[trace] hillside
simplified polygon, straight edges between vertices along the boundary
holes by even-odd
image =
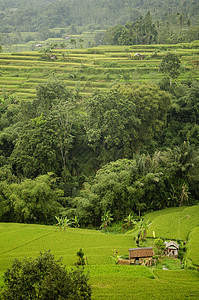
[[[153,237],[154,233],[156,237],[163,237],[167,239],[181,240],[188,241],[187,246],[187,261],[188,265],[194,265],[199,266],[199,257],[197,249],[198,249],[199,244],[199,205],[196,206],[188,207],[170,208],[146,214],[146,217],[151,223],[148,229],[147,234],[148,237]]]
[[[44,27],[51,28],[57,27],[62,28],[72,25],[81,26],[99,26],[99,28],[105,28],[113,25],[126,23],[126,20],[133,21],[150,10],[155,19],[164,20],[166,14],[183,14],[184,17],[190,17],[192,24],[197,24],[198,10],[198,1],[191,1],[174,0],[176,1],[163,0],[159,1],[155,0],[151,1],[147,0],[137,1],[139,0],[130,0],[126,1],[118,0],[99,1],[95,0],[83,0],[85,1],[77,0],[73,1],[65,0],[60,1],[54,0],[28,0],[30,1],[22,0],[15,1],[13,0],[7,1],[0,1],[1,16],[0,21],[1,32],[24,31],[37,31]]]
[[[198,42],[188,44],[164,45],[117,46],[104,46],[88,49],[72,49],[68,50],[62,49],[54,49],[50,51],[58,58],[51,61],[50,56],[46,55],[44,51],[13,53],[8,54],[0,53],[0,69],[1,73],[0,92],[6,94],[25,99],[30,99],[35,97],[36,90],[35,89],[38,84],[45,81],[49,78],[56,78],[63,81],[69,88],[77,92],[82,96],[89,96],[96,88],[105,91],[115,84],[125,82],[123,83],[142,82],[157,83],[165,76],[159,70],[159,66],[162,58],[168,50],[179,55],[182,61],[180,72],[179,81],[182,82],[191,78],[199,79],[199,73],[197,65],[199,60]],[[138,52],[142,54],[143,59],[137,60],[134,55]],[[25,47],[22,44],[21,50]]]
[[[74,265],[76,259],[76,253],[81,247],[87,258],[88,264],[85,269],[90,272],[90,280],[93,292],[92,299],[132,299],[143,299],[145,296],[148,299],[175,299],[173,298],[182,299],[188,298],[197,299],[199,296],[198,276],[197,271],[185,270],[173,270],[167,271],[156,268],[148,268],[144,266],[134,266],[116,265],[113,258],[113,254],[116,250],[119,255],[128,255],[128,249],[132,247],[136,247],[134,240],[134,233],[129,234],[104,234],[99,231],[73,228],[68,228],[64,231],[54,226],[49,226],[7,223],[0,223],[1,234],[0,255],[0,280],[1,286],[3,273],[11,264],[14,258],[22,259],[24,257],[34,257],[38,256],[39,252],[51,249],[52,254],[57,258],[63,257],[63,263],[69,267]],[[155,212],[156,216],[152,213],[147,215],[148,219],[153,219],[153,229],[158,233],[157,226],[164,228],[164,220],[166,216],[170,218],[172,214],[181,214],[189,209],[190,221],[194,228],[193,216],[198,206],[186,208],[176,208]],[[190,235],[195,236],[193,240],[191,236],[191,238],[188,244],[188,253],[187,261],[191,260],[198,265],[198,255],[196,249],[198,237],[198,227],[195,227]],[[156,218],[160,218],[158,226],[155,222]],[[184,229],[184,221],[182,220],[182,228]],[[173,238],[175,233],[173,232]]]

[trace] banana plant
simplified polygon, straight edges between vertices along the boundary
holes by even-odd
[[[65,229],[65,228],[70,226],[71,225],[71,221],[72,220],[68,219],[67,215],[65,218],[61,217],[59,217],[55,216],[56,219],[58,223],[55,225],[59,226],[60,231],[62,229],[66,230]]]
[[[57,224],[55,225],[59,226],[60,231],[63,225],[63,218],[61,217],[55,216],[56,220],[57,220]]]
[[[107,229],[107,227],[111,222],[111,221],[115,220],[112,218],[112,213],[111,215],[110,211],[105,211],[103,216],[101,218],[102,223],[101,225],[102,229],[103,227]]]
[[[129,228],[133,227],[134,225],[135,227],[136,221],[134,220],[134,216],[130,214],[129,214],[125,220],[123,221],[127,222],[124,224]]]
[[[77,227],[75,228],[80,227],[78,218],[75,216],[76,217],[72,218],[71,223],[73,226],[73,227]]]

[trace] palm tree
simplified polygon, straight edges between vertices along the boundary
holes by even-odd
[[[57,224],[55,225],[59,226],[60,231],[61,230],[63,221],[62,217],[59,217],[55,216],[56,220],[57,220]]]

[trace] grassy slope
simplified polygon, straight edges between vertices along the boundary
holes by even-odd
[[[191,260],[193,264],[199,266],[199,227],[195,227],[191,232],[189,236],[189,240],[187,246],[187,258]]]
[[[39,252],[50,249],[56,258],[63,257],[63,261],[67,266],[72,266],[76,260],[76,251],[82,248],[87,257],[89,265],[85,268],[90,272],[90,280],[93,290],[93,299],[143,299],[146,297],[148,299],[199,299],[199,278],[196,271],[170,271],[156,270],[154,271],[143,266],[125,266],[115,265],[111,257],[115,248],[119,254],[128,254],[128,249],[135,246],[133,237],[132,235],[102,234],[101,232],[88,230],[67,228],[66,231],[61,231],[56,227],[50,226],[0,223],[0,282],[2,282],[3,273],[11,264],[14,258],[33,257],[37,256]]]
[[[199,205],[189,207],[185,207],[166,209],[161,211],[147,214],[146,217],[148,219],[152,222],[148,230],[147,236],[152,237],[153,235],[154,230],[156,237],[162,237],[170,239],[175,239],[188,240],[188,235],[190,234],[191,230],[198,226],[199,226]]]
[[[176,53],[181,56],[182,65],[180,71],[179,82],[190,78],[199,78],[199,74],[197,66],[199,58],[199,52],[196,44],[191,44],[163,45],[115,46],[103,46],[87,49],[56,49],[51,52],[57,56],[56,61],[41,60],[42,53],[35,51],[16,53],[0,53],[0,94],[7,92],[9,95],[13,93],[21,98],[30,99],[34,97],[36,92],[35,88],[37,84],[47,79],[55,77],[65,82],[70,89],[75,90],[77,86],[82,96],[89,96],[97,88],[107,90],[114,84],[120,82],[137,82],[144,81],[156,83],[164,76],[158,70],[160,62],[163,56],[169,50]],[[134,55],[137,51],[145,56],[143,60],[134,60]],[[157,51],[157,57],[151,57],[154,51]]]
[[[155,231],[156,237],[162,237],[170,239],[175,239],[188,240],[187,247],[187,252],[186,256],[187,262],[187,266],[193,266],[191,265],[199,266],[199,250],[198,252],[199,246],[199,205],[196,206],[188,207],[171,208],[158,211],[147,214],[146,217],[151,223],[148,230],[147,234],[148,238],[153,236],[153,231]]]

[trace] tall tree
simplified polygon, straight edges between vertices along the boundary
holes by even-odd
[[[130,158],[136,150],[140,150],[142,146],[154,136],[155,132],[160,133],[162,127],[165,125],[166,121],[167,112],[170,106],[170,97],[167,93],[163,92],[155,85],[144,84],[138,85],[123,85],[114,87],[111,91],[103,93],[104,92],[96,92],[87,104],[87,108],[86,129],[89,143],[92,148],[97,151],[103,162],[125,157]]]
[[[170,86],[172,86],[172,80],[178,77],[180,73],[179,74],[179,70],[181,62],[177,54],[172,53],[168,52],[163,58],[159,67],[159,70],[163,73],[168,74],[170,78]]]

